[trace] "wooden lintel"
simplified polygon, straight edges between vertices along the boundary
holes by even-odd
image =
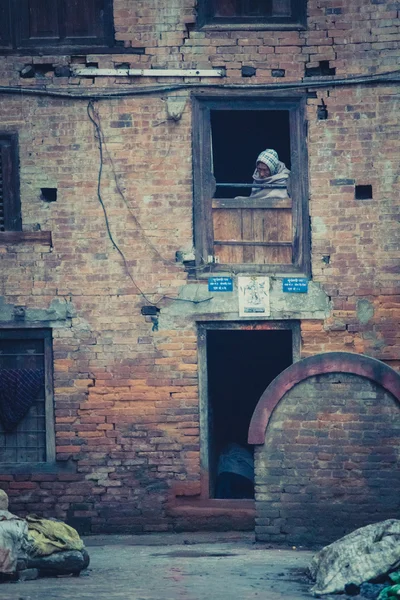
[[[36,243],[45,245],[52,246],[52,240],[51,231],[0,231],[0,245],[11,245],[23,243]]]

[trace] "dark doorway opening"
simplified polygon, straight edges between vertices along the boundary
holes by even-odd
[[[217,186],[215,198],[232,198],[236,196],[249,196],[252,188],[236,188],[224,187],[217,185],[223,183],[252,183],[252,176],[255,169],[257,156],[264,150],[268,148],[275,149],[281,161],[285,163],[289,170],[291,166],[289,110],[211,110],[212,153],[213,171]]]
[[[293,362],[292,330],[249,331],[245,330],[208,330],[207,335],[208,407],[208,439],[210,490],[210,497],[225,498],[254,498],[254,485],[249,479],[249,471],[252,467],[252,458],[253,448],[246,443],[250,421],[260,396],[273,379]]]

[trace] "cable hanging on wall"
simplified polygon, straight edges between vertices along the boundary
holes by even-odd
[[[199,300],[195,300],[180,298],[176,298],[165,295],[163,295],[155,302],[149,299],[148,295],[141,289],[132,275],[127,261],[125,255],[115,240],[111,231],[107,210],[102,197],[101,188],[101,184],[103,172],[104,158],[104,146],[105,148],[104,135],[101,126],[100,116],[94,105],[92,99],[87,106],[87,113],[89,118],[95,129],[95,134],[99,144],[99,165],[97,187],[97,197],[102,208],[108,236],[114,248],[120,256],[123,262],[127,274],[137,290],[147,304],[158,308],[158,304],[164,299],[193,303],[198,304],[211,300],[212,297]],[[125,197],[117,181],[115,170],[113,168],[117,188],[129,210]],[[165,260],[154,246],[147,240],[151,245],[155,251],[164,262]],[[142,226],[136,217],[130,211],[140,229],[142,230]],[[175,266],[177,264],[170,261]]]

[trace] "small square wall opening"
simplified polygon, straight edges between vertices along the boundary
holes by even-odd
[[[41,199],[46,202],[53,202],[57,201],[57,188],[41,188]]]
[[[372,185],[356,185],[355,188],[355,199],[358,200],[368,200],[373,198],[372,191]]]

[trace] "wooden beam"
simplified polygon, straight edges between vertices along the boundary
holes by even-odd
[[[245,241],[225,241],[215,240],[214,243],[216,245],[239,246],[254,246],[277,247],[285,247],[292,246],[292,242],[267,242]]]
[[[52,237],[50,231],[0,231],[0,245],[11,245],[23,243],[37,243],[52,246]]]
[[[255,200],[250,198],[236,199],[238,198],[228,199],[212,199],[212,209],[234,209],[238,208],[251,209],[292,209],[292,200],[288,198],[283,199],[275,198]]]

